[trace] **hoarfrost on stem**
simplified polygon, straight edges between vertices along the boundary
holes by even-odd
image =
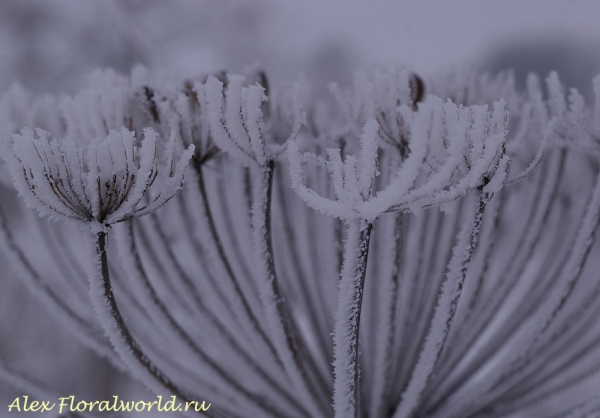
[[[589,386],[589,379],[600,370],[600,328],[595,320],[600,307],[600,286],[596,278],[598,246],[595,237],[599,209],[598,156],[600,79],[592,81],[597,101],[589,107],[577,91],[567,91],[554,73],[542,85],[537,76],[529,76],[526,92],[517,91],[509,72],[493,76],[464,72],[423,79],[403,69],[358,73],[350,87],[332,85],[333,101],[315,102],[301,82],[280,90],[270,87],[264,72],[185,79],[136,67],[129,78],[107,70],[94,73],[89,85],[73,96],[34,96],[15,86],[0,98],[1,174],[0,251],[31,290],[85,345],[159,394],[175,394],[182,399],[210,401],[209,417],[504,417],[519,412],[533,416],[553,399],[564,403],[563,416],[583,417],[595,413],[598,399],[570,399],[568,391]],[[44,222],[26,210],[27,223],[13,222],[19,202],[4,186],[9,176],[23,201],[42,216],[84,227],[85,247],[76,228]],[[48,386],[0,360],[0,376],[32,393],[55,393]],[[106,247],[114,226],[117,246]],[[80,278],[88,273],[89,297]],[[28,251],[35,236],[36,252]]]

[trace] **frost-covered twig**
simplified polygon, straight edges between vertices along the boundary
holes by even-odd
[[[334,339],[335,366],[334,403],[338,416],[358,416],[358,334],[364,276],[367,250],[370,232],[364,236],[359,246],[356,242],[354,219],[362,220],[359,230],[370,231],[372,222],[382,213],[390,211],[414,211],[422,208],[451,202],[475,188],[480,188],[487,199],[501,188],[506,178],[509,158],[504,153],[506,115],[500,102],[491,116],[484,107],[461,109],[451,103],[444,104],[431,98],[419,107],[419,111],[413,115],[408,107],[400,108],[411,129],[411,152],[403,163],[395,179],[373,198],[371,194],[377,170],[377,136],[378,124],[372,119],[366,122],[361,139],[361,153],[360,160],[348,155],[343,163],[336,149],[328,151],[336,201],[323,198],[305,185],[296,144],[292,142],[289,146],[290,171],[294,190],[307,205],[321,212],[347,221],[349,232],[340,285],[339,302]],[[460,282],[454,289],[453,307],[447,314],[446,321],[450,326],[462,286]],[[426,359],[422,362],[432,369],[437,361],[432,363]],[[410,411],[415,407],[404,401],[403,407]],[[471,236],[471,255],[477,234]],[[473,217],[481,221],[483,210]],[[448,331],[447,327],[441,334],[444,341]],[[423,390],[428,374],[417,392]],[[466,272],[465,266],[461,271],[463,279]],[[462,264],[468,266],[469,256]],[[441,350],[443,344],[434,343]],[[473,230],[479,231],[478,222]]]
[[[276,350],[289,378],[306,399],[307,406],[315,417],[323,415],[328,409],[326,402],[315,388],[313,378],[319,384],[318,371],[311,365],[312,360],[298,335],[297,328],[281,295],[280,286],[275,269],[271,232],[271,202],[274,166],[274,154],[270,145],[264,140],[261,104],[266,100],[263,87],[259,85],[242,88],[243,77],[230,76],[226,96],[225,106],[223,109],[223,84],[214,77],[209,77],[206,86],[206,96],[209,109],[209,118],[214,139],[218,146],[252,170],[255,180],[252,190],[252,220],[254,249],[256,253],[258,274],[262,279],[260,292],[267,319]],[[300,129],[300,121],[295,130]],[[293,132],[292,137],[298,134]]]
[[[161,190],[145,204],[140,204],[158,175],[156,161],[156,134],[149,130],[138,155],[133,144],[134,134],[124,130],[120,133],[110,132],[106,139],[93,141],[86,150],[80,150],[74,142],[60,143],[55,139],[50,141],[46,132],[39,130],[35,133],[24,128],[21,135],[15,135],[10,154],[4,156],[16,187],[29,206],[53,220],[75,220],[80,222],[84,235],[91,234],[94,238],[87,249],[90,253],[88,276],[90,283],[90,296],[101,323],[115,349],[125,363],[137,370],[135,374],[156,390],[161,391],[155,382],[185,400],[192,401],[192,397],[185,393],[168,379],[145,354],[132,336],[124,322],[117,306],[112,289],[106,252],[107,228],[113,224],[151,213],[163,205],[182,188],[184,171],[193,151],[193,146],[186,152],[177,165],[173,162],[175,144],[172,140],[167,146],[169,171],[162,179]]]

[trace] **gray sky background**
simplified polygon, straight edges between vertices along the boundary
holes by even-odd
[[[346,81],[353,70],[360,67],[404,65],[426,76],[456,66],[468,64],[495,69],[508,66],[525,67],[544,73],[556,68],[562,73],[573,72],[587,87],[590,77],[599,71],[597,42],[600,38],[600,2],[588,0],[292,0],[111,0],[100,2],[88,0],[4,0],[0,6],[0,86],[3,91],[14,78],[36,90],[73,90],[81,84],[84,74],[99,66],[112,66],[123,72],[134,62],[140,61],[155,67],[179,71],[190,75],[223,69],[239,73],[247,63],[260,62],[277,83],[296,77],[300,72],[322,84],[336,79]]]

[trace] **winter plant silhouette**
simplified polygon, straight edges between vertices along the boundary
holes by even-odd
[[[4,188],[0,227],[0,248],[13,269],[79,341],[159,394],[212,402],[205,415],[216,417],[503,417],[548,405],[544,416],[591,417],[600,413],[600,397],[575,398],[572,389],[587,389],[600,368],[600,286],[594,237],[600,217],[599,147],[600,135],[600,77],[593,81],[596,105],[588,107],[577,90],[566,96],[556,74],[548,76],[546,100],[537,76],[530,76],[526,93],[515,90],[510,73],[496,76],[455,73],[425,81],[405,70],[359,72],[349,89],[331,85],[332,103],[310,102],[308,88],[298,83],[271,93],[264,74],[210,76],[202,80],[181,80],[169,75],[154,76],[137,66],[128,78],[107,70],[92,75],[89,86],[73,97],[33,96],[14,86],[0,100],[3,168],[2,183],[15,186],[27,206],[60,224],[30,218],[28,225],[19,225],[6,202],[16,197]],[[55,391],[0,358],[0,376],[34,396],[48,396]],[[34,233],[45,256],[34,256],[25,248]],[[81,279],[86,267],[90,293],[83,291]]]

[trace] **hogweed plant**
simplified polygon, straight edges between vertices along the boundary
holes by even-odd
[[[185,398],[182,392],[153,364],[133,338],[121,316],[113,294],[106,251],[107,231],[114,224],[126,221],[154,212],[174,196],[182,188],[184,170],[193,153],[192,144],[177,165],[174,164],[174,137],[166,144],[169,154],[164,177],[157,192],[153,190],[158,174],[156,154],[157,134],[150,128],[144,132],[145,137],[139,148],[134,146],[134,133],[123,128],[122,132],[111,131],[102,139],[95,138],[84,150],[72,140],[60,143],[55,139],[49,140],[47,132],[38,129],[35,133],[26,127],[20,135],[14,135],[11,150],[5,153],[7,165],[15,186],[30,208],[36,209],[40,215],[56,220],[64,219],[73,220],[81,224],[84,234],[92,236],[89,265],[90,297],[98,319],[116,352],[132,369],[136,375],[150,374],[152,379]],[[155,196],[144,199],[153,191]]]
[[[334,417],[339,418],[500,417],[544,411],[545,416],[580,418],[600,415],[600,401],[591,379],[600,369],[600,283],[596,277],[598,248],[594,239],[600,216],[599,148],[600,134],[600,77],[592,82],[597,101],[590,107],[575,89],[566,96],[556,74],[549,75],[545,94],[537,77],[531,75],[525,93],[515,90],[511,75],[452,74],[424,81],[404,69],[357,74],[351,87],[332,86],[332,102],[311,102],[306,85],[295,84],[272,93],[264,73],[185,80],[169,75],[152,75],[138,66],[128,78],[109,71],[94,73],[87,88],[74,96],[33,96],[14,86],[0,100],[4,186],[14,185],[27,206],[59,224],[46,222],[26,211],[27,225],[18,222],[10,209],[15,194],[4,190],[0,223],[0,247],[14,271],[83,344],[158,394],[211,403],[210,408],[185,414],[218,417]],[[0,376],[34,396],[52,396],[57,391],[0,358]],[[26,249],[32,236],[40,238],[34,254]],[[588,391],[590,396],[573,397],[573,390]]]

